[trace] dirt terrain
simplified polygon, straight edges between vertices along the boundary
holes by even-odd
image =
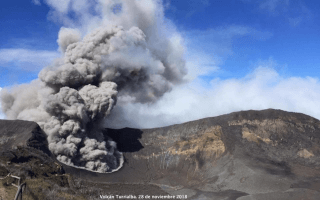
[[[116,195],[146,195],[155,196],[166,195],[190,199],[199,200],[213,199],[224,200],[262,200],[266,199],[297,200],[314,200],[319,199],[320,193],[320,121],[304,114],[269,109],[261,111],[243,111],[156,129],[106,129],[104,134],[117,142],[118,149],[124,153],[125,161],[124,165],[119,171],[109,174],[96,173],[67,166],[57,162],[47,149],[45,135],[36,123],[23,121],[12,121],[4,120],[0,121],[0,149],[2,176],[9,172],[22,176],[27,184],[36,181],[46,183],[50,182],[45,197],[40,199],[50,199],[54,194],[56,199],[100,199],[100,195],[112,195],[117,199]],[[4,184],[0,186],[0,195],[8,194],[11,186]],[[35,196],[44,194],[30,184],[29,191]]]

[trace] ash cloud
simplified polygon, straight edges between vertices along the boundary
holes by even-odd
[[[19,119],[36,121],[42,128],[48,136],[49,148],[59,161],[68,165],[103,173],[113,172],[121,168],[123,161],[122,153],[118,151],[115,142],[103,135],[102,130],[106,123],[105,119],[112,116],[113,107],[120,107],[128,103],[149,104],[155,103],[166,93],[172,90],[173,86],[183,82],[183,78],[186,72],[182,45],[173,44],[169,37],[165,32],[165,26],[163,22],[163,11],[161,2],[157,1],[134,0],[110,1],[98,1],[95,7],[102,17],[88,17],[90,12],[83,12],[84,7],[75,9],[76,1],[70,1],[62,10],[52,1],[47,1],[52,9],[51,14],[58,15],[63,22],[71,22],[67,15],[68,11],[76,12],[83,21],[83,25],[79,27],[62,27],[58,36],[59,51],[64,55],[39,72],[39,79],[35,80],[30,83],[3,89],[1,93],[1,101],[2,109],[8,119]],[[112,5],[121,3],[121,12],[114,13]],[[85,37],[81,38],[83,32],[89,32]]]

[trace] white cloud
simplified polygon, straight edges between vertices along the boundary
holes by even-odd
[[[60,56],[59,52],[53,51],[36,50],[24,49],[0,49],[0,63],[1,67],[17,67],[24,70],[29,71],[38,71],[49,64],[56,58]]]
[[[46,3],[51,7],[55,9],[59,12],[63,13],[67,13],[70,5],[71,0],[46,0]]]
[[[174,89],[172,92],[167,94],[155,106],[136,104],[131,104],[124,107],[126,109],[119,111],[115,106],[115,112],[124,112],[128,113],[126,120],[114,118],[106,122],[110,125],[113,122],[119,123],[114,127],[120,127],[125,123],[133,126],[135,123],[138,126],[146,128],[157,127],[185,122],[199,119],[207,117],[212,117],[237,111],[246,110],[259,110],[271,108],[303,113],[314,117],[320,119],[320,109],[318,105],[320,104],[320,84],[318,79],[310,77],[285,77],[281,75],[274,69],[275,62],[266,61],[264,64],[260,64],[254,71],[239,79],[230,79],[224,80],[216,79],[212,80],[210,89],[205,88],[195,80],[191,83]]]
[[[186,66],[188,70],[188,74],[186,75],[186,79],[190,81],[195,79],[200,76],[209,75],[218,71],[219,71],[219,58],[216,58],[209,55],[204,52],[197,51],[195,50],[189,49],[186,55]]]
[[[36,5],[41,5],[41,4],[40,0],[32,0],[32,3]]]

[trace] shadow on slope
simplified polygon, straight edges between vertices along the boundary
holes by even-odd
[[[105,129],[104,135],[106,136],[104,137],[109,137],[114,141],[117,143],[117,147],[120,152],[136,152],[144,148],[140,141],[138,140],[142,138],[142,134],[143,132],[139,129],[128,128],[124,128],[122,129]]]

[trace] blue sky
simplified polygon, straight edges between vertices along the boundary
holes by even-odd
[[[213,57],[219,57],[221,60],[221,69],[226,73],[218,74],[224,78],[236,77],[243,76],[251,70],[257,62],[271,58],[281,65],[284,73],[292,76],[296,75],[303,76],[317,76],[317,72],[320,61],[319,52],[320,39],[319,35],[320,31],[319,17],[317,11],[320,7],[319,1],[286,1],[276,0],[254,1],[228,0],[230,1],[186,1],[189,3],[182,3],[185,1],[172,1],[172,7],[169,11],[168,16],[172,18],[176,25],[196,42],[197,48],[202,49],[206,53]]]
[[[166,9],[165,15],[186,38],[190,38],[189,47],[197,51],[202,51],[218,63],[220,71],[203,78],[210,79],[212,75],[223,79],[244,76],[255,68],[259,61],[273,59],[278,63],[282,73],[292,76],[307,76],[318,77],[320,60],[320,39],[319,35],[320,31],[319,16],[317,12],[320,8],[320,3],[315,1],[289,0],[285,1],[277,0],[252,1],[248,0],[228,0],[224,1],[196,0],[177,0],[173,1],[163,1]],[[40,69],[50,63],[54,56],[58,56],[57,34],[62,24],[56,23],[48,18],[49,8],[46,4],[40,2],[40,6],[31,1],[19,0],[1,2],[0,23],[1,27],[0,38],[0,88],[17,83],[28,82],[36,77]],[[37,51],[41,59],[36,59],[27,54],[31,51]],[[21,52],[24,48],[29,51]],[[206,66],[213,63],[205,63]],[[18,52],[9,52],[14,50]]]
[[[194,118],[216,115],[244,109],[262,109],[271,107],[301,112],[320,118],[319,112],[307,106],[300,106],[305,102],[317,103],[320,93],[319,88],[320,56],[320,27],[319,18],[320,2],[315,0],[226,0],[222,1],[210,0],[165,0],[163,2],[166,22],[180,34],[185,46],[185,56],[190,76],[193,82],[189,87],[212,99],[217,98],[233,98],[238,95],[237,90],[251,91],[244,94],[245,98],[238,102],[228,102],[228,109],[209,112],[198,115]],[[60,27],[67,24],[56,18],[53,11],[52,0],[13,0],[1,2],[0,23],[0,87],[7,87],[17,84],[27,83],[36,78],[39,71],[44,67],[51,63],[53,59],[60,56],[58,49],[57,38]],[[245,103],[250,99],[255,99],[265,103],[251,104]],[[289,93],[280,99],[274,100],[270,97],[278,97],[284,91]],[[190,103],[204,98],[202,96],[190,99]],[[307,97],[296,99],[295,94],[300,93]],[[80,23],[71,12],[68,17]],[[222,89],[235,92],[225,94]],[[219,108],[219,103],[212,103]],[[257,85],[262,87],[253,89]],[[64,12],[62,6],[60,12]]]

